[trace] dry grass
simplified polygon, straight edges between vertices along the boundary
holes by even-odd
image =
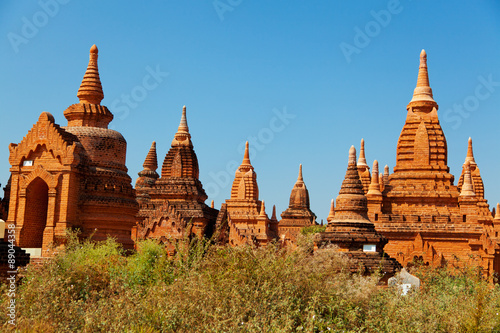
[[[81,241],[74,235],[70,235],[67,249],[38,271],[28,270],[17,294],[17,325],[14,329],[20,332],[496,332],[500,331],[500,289],[483,281],[474,270],[443,269],[439,270],[420,268],[414,272],[422,277],[423,289],[403,297],[395,290],[377,287],[378,276],[365,277],[348,274],[348,260],[331,247],[311,255],[311,236],[305,235],[296,251],[288,252],[273,245],[263,248],[214,246],[208,241],[186,241],[179,245],[175,258],[169,258],[162,246],[152,241],[141,242],[139,251],[129,256],[124,256],[120,247],[112,240],[100,243]],[[6,308],[7,297],[1,298],[1,308]],[[5,311],[0,314],[6,322]],[[13,329],[5,324],[3,330]]]

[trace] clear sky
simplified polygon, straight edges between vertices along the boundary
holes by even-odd
[[[500,1],[298,1],[200,0],[131,2],[115,1],[42,0],[38,1],[1,1],[0,6],[0,181],[4,186],[9,176],[8,143],[19,143],[44,110],[50,112],[61,126],[68,124],[62,111],[78,101],[76,94],[88,62],[89,48],[95,43],[99,49],[99,69],[105,96],[103,103],[116,115],[110,127],[123,134],[128,143],[127,168],[134,184],[152,141],[156,141],[160,167],[178,126],[183,105],[187,105],[187,117],[200,168],[200,177],[209,197],[207,204],[214,198],[217,209],[229,195],[235,167],[242,162],[244,141],[250,140],[252,163],[256,170],[261,199],[265,200],[268,214],[276,203],[278,215],[287,208],[290,192],[297,178],[299,163],[303,164],[304,179],[310,193],[311,207],[321,221],[327,217],[331,199],[336,197],[346,171],[349,147],[354,144],[358,150],[361,137],[366,140],[366,157],[370,167],[374,159],[393,168],[396,160],[396,145],[416,82],[421,48],[427,50],[430,81],[439,110],[440,121],[448,142],[448,163],[457,183],[466,154],[468,136],[473,138],[475,156],[485,184],[486,197],[491,205],[500,200],[499,154],[500,92]]]

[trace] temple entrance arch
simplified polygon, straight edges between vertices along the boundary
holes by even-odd
[[[25,248],[42,248],[44,231],[47,223],[49,188],[45,181],[38,177],[30,183],[26,189],[26,194],[25,217],[23,227],[19,236],[19,246]]]

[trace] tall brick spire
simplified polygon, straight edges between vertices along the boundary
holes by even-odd
[[[193,146],[191,140],[191,135],[190,135],[188,126],[187,121],[186,110],[186,106],[183,106],[181,118],[178,130],[174,136],[174,138],[172,142],[172,146],[176,146],[180,145],[187,146]]]
[[[184,106],[182,110],[181,120],[179,125],[178,130],[175,134],[171,144],[171,148],[165,157],[162,167],[162,178],[176,177],[191,178],[199,179],[199,167],[197,158],[193,146],[187,123],[186,112],[186,107]]]
[[[365,142],[363,138],[361,140],[360,149],[360,153],[359,158],[357,164],[358,168],[361,167],[369,168],[368,167],[365,155]]]
[[[136,181],[136,188],[147,186],[152,186],[155,180],[159,178],[157,171],[158,165],[157,160],[156,143],[154,140],[147,155],[143,164],[143,170],[138,173],[139,177]]]
[[[369,166],[367,164],[365,154],[365,143],[364,139],[361,139],[360,152],[359,158],[357,163],[358,173],[363,186],[363,188],[365,195],[368,191],[368,188],[370,184],[371,179],[370,178]]]
[[[259,194],[258,187],[256,179],[256,174],[253,167],[250,162],[249,153],[249,145],[247,140],[245,145],[245,149],[244,156],[242,163],[235,173],[235,179],[234,179],[231,191],[231,199],[242,199],[255,201],[258,200]]]
[[[79,89],[77,95],[81,103],[100,104],[104,96],[100,79],[98,69],[97,58],[98,60],[98,49],[94,43],[90,50],[90,57],[88,66]]]
[[[426,50],[422,50],[420,56],[420,63],[417,84],[413,94],[413,98],[408,105],[407,108],[419,106],[430,106],[438,108],[437,104],[434,100],[432,90],[430,86],[429,81],[427,66],[427,55],[425,51]]]
[[[240,166],[239,170],[242,171],[247,171],[255,169],[252,167],[249,156],[249,145],[248,140],[245,144],[245,150],[243,160],[241,165]]]
[[[468,142],[468,148],[466,157],[465,162],[465,163],[469,162],[471,165],[475,165],[476,164],[473,153],[472,141],[471,137],[469,137]]]
[[[153,141],[151,146],[144,163],[143,166],[146,169],[155,171],[157,169],[158,165],[157,160],[156,143],[157,142]]]

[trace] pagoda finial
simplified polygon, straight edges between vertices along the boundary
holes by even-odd
[[[211,200],[211,204],[210,207],[213,208],[214,208],[214,200]]]
[[[351,146],[350,150],[349,151],[349,158],[348,165],[356,165],[356,150],[354,146]]]
[[[140,177],[137,181],[139,182],[139,179],[143,179],[141,178],[143,177],[156,179],[160,177],[156,171],[158,167],[157,158],[156,146],[156,142],[154,141],[153,140],[152,144],[143,164],[143,170],[138,173]],[[136,182],[136,186],[140,183]]]
[[[500,220],[500,203],[497,203],[496,208],[494,219],[496,220]]]
[[[302,164],[300,164],[299,167],[299,173],[297,181],[302,181],[303,183],[302,168]]]
[[[379,172],[378,161],[374,159],[373,165],[371,182],[368,190],[367,195],[381,195],[379,179]]]
[[[335,206],[334,199],[331,199],[331,204],[329,214],[327,218],[327,221],[330,222],[335,216],[335,209],[334,204]]]
[[[368,168],[368,167],[365,156],[365,142],[363,138],[361,139],[360,152],[357,164],[358,168],[361,167]]]
[[[416,106],[429,106],[438,107],[437,103],[434,101],[433,96],[432,90],[430,87],[428,74],[427,61],[427,55],[424,49],[420,54],[420,63],[418,76],[417,83],[412,99],[408,105],[407,109],[408,108]]]
[[[263,217],[267,216],[266,215],[265,210],[265,203],[266,202],[262,201],[261,206],[260,216]]]
[[[178,129],[178,134],[189,134],[189,130],[187,122],[186,111],[186,106],[184,105],[182,110],[182,114],[180,123]]]
[[[246,141],[245,146],[245,150],[243,160],[241,165],[239,169],[241,170],[239,171],[247,171],[253,168],[250,161],[249,152],[249,145],[248,141]]]
[[[153,141],[149,151],[144,162],[143,166],[145,170],[156,171],[158,167],[157,158],[156,143],[157,142]]]
[[[460,197],[467,196],[475,196],[475,193],[474,193],[472,181],[470,167],[470,163],[467,161],[464,166],[464,179],[460,195]]]
[[[469,137],[468,142],[468,146],[467,155],[465,161],[465,163],[469,162],[471,165],[475,165],[476,163],[474,158],[473,151],[472,141],[471,137]]]
[[[91,47],[90,52],[89,63],[81,84],[77,94],[81,104],[82,103],[97,104],[98,106],[104,97],[98,70],[98,65],[97,61],[98,57],[98,50],[95,44]]]
[[[276,207],[277,206],[273,205],[272,215],[271,220],[275,221],[277,220],[276,211]]]
[[[172,146],[192,146],[191,137],[188,126],[187,122],[186,111],[186,106],[183,106],[181,118],[178,130],[174,136],[174,138],[172,142]]]

